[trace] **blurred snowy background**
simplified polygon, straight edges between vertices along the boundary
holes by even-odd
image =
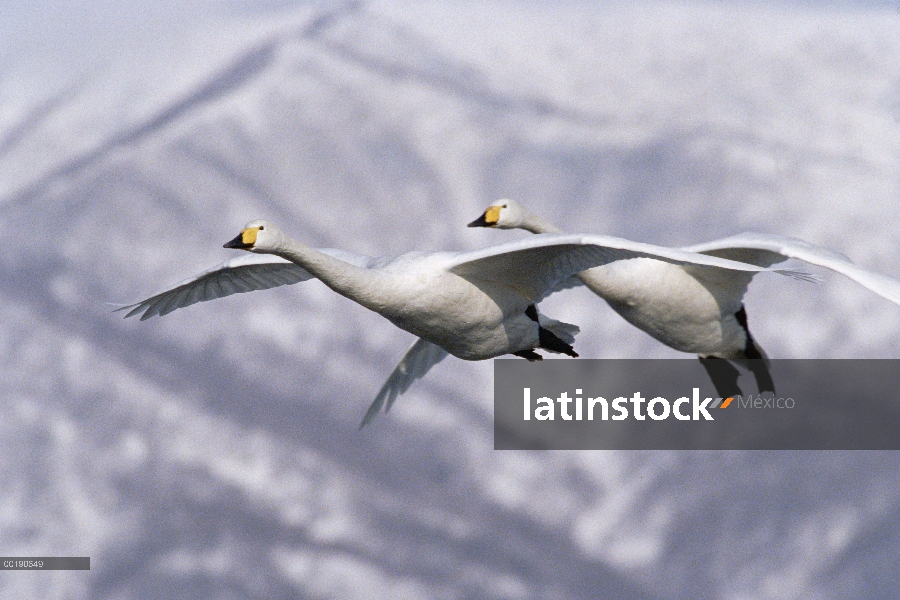
[[[142,323],[113,314],[104,302],[134,301],[236,254],[220,247],[251,218],[268,218],[310,244],[381,256],[413,250],[473,249],[528,234],[465,228],[494,198],[515,197],[567,230],[605,233],[668,245],[686,245],[749,230],[794,235],[844,252],[861,265],[900,278],[900,4],[891,3],[618,3],[510,1],[310,3],[285,1],[0,2],[0,360],[0,556],[91,555],[91,572],[0,573],[1,598],[130,598],[539,599],[578,598],[696,599],[895,598],[900,578],[900,461],[895,453],[493,452],[491,364],[446,359],[368,430],[355,430],[371,398],[413,338],[316,282],[217,300]],[[785,358],[900,358],[900,308],[835,275],[816,286],[770,275],[756,278],[746,301],[754,335],[771,356]],[[578,290],[546,301],[546,314],[582,325],[577,347],[584,357],[684,357],[629,326],[590,293]]]

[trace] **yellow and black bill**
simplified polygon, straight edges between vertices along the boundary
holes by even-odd
[[[259,228],[257,227],[245,229],[236,237],[223,245],[224,248],[241,249],[249,249],[254,246]]]
[[[477,219],[468,224],[468,227],[493,227],[497,225],[499,218],[501,207],[490,207]]]

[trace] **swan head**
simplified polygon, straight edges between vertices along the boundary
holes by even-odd
[[[224,248],[241,249],[252,252],[263,253],[270,253],[278,248],[282,240],[282,233],[268,222],[264,220],[255,220],[248,223],[236,237],[223,245]]]
[[[513,229],[521,227],[525,221],[527,213],[523,206],[512,200],[506,199],[496,201],[490,206],[485,211],[479,218],[468,224],[468,227],[490,227],[502,229]]]

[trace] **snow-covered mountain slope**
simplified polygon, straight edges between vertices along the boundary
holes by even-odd
[[[7,573],[0,580],[0,597],[89,598],[203,597],[416,598],[891,598],[895,588],[900,473],[891,453],[521,453],[492,451],[492,372],[490,364],[446,359],[370,429],[355,431],[368,403],[412,338],[316,282],[217,300],[145,322],[123,320],[104,303],[134,301],[235,254],[220,247],[250,218],[270,218],[300,240],[372,255],[481,247],[524,234],[465,228],[492,199],[517,197],[562,227],[673,245],[692,244],[750,229],[799,237],[842,251],[863,266],[900,278],[896,233],[900,207],[900,17],[892,8],[654,3],[608,5],[493,1],[453,3],[258,4],[155,8],[148,15],[98,12],[75,20],[12,12],[29,27],[4,26],[5,72],[0,80],[0,210],[5,244],[0,256],[0,386],[0,555],[91,555],[91,572]],[[750,326],[770,356],[787,358],[900,358],[900,308],[834,275],[815,285],[773,276],[758,276],[746,298]],[[681,357],[628,325],[588,292],[558,294],[541,305],[548,315],[582,325],[577,350],[585,357]],[[40,40],[15,53],[16,33]]]

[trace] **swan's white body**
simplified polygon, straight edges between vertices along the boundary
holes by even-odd
[[[225,247],[245,249],[258,255],[228,261],[140,302],[118,309],[129,310],[126,317],[142,313],[141,320],[199,302],[233,294],[318,278],[335,291],[380,314],[399,327],[421,338],[411,347],[379,393],[366,416],[363,425],[425,373],[448,353],[466,360],[483,360],[506,354],[532,351],[537,348],[549,349],[540,336],[549,331],[565,344],[572,344],[578,327],[550,320],[534,311],[534,317],[527,314],[547,294],[573,284],[572,275],[591,267],[639,257],[653,257],[678,264],[693,263],[752,273],[768,269],[723,259],[604,236],[564,235],[537,236],[471,252],[408,253],[397,257],[371,258],[335,250],[317,250],[290,239],[265,221],[253,221]]]
[[[583,271],[577,276],[589,289],[602,298],[626,320],[672,348],[701,356],[731,359],[747,358],[748,345],[753,343],[747,327],[742,299],[755,273],[695,264],[674,264],[648,258],[638,258],[611,263]],[[900,281],[858,267],[842,254],[795,239],[758,233],[746,233],[681,249],[766,267],[793,258],[836,271],[900,305]],[[559,229],[512,200],[500,200],[486,210],[484,215],[470,225],[507,229],[518,228],[539,234],[560,233]],[[762,349],[756,348],[763,357]]]
[[[441,347],[454,356],[466,360],[482,360],[521,350],[538,348],[538,326],[524,312],[535,301],[514,288],[494,280],[477,281],[465,278],[452,271],[456,255],[448,253],[426,254],[415,252],[374,263],[368,268],[348,267],[335,263],[310,266],[310,252],[282,248],[282,255],[311,271],[335,291],[382,315],[398,327]],[[340,276],[333,276],[336,271],[343,271]]]
[[[585,271],[578,275],[586,287],[605,300],[618,313],[629,322],[663,343],[677,350],[707,356],[726,358],[739,358],[744,349],[747,339],[746,333],[734,315],[741,309],[743,292],[738,281],[714,268],[673,265],[650,259],[641,258],[619,262]]]

